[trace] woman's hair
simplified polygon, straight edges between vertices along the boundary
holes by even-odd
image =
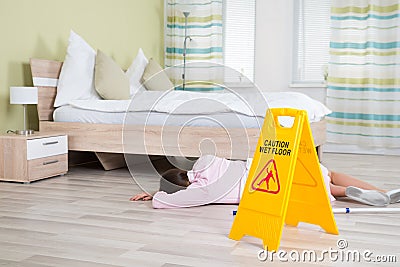
[[[187,175],[187,171],[175,168],[167,171],[162,174],[162,178],[160,180],[160,191],[163,191],[169,194],[176,192],[185,188],[190,185],[190,183]]]

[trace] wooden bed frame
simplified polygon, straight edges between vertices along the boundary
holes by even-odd
[[[176,138],[176,134],[181,127],[177,126],[150,126],[136,125],[129,125],[129,130],[125,129],[123,125],[117,124],[99,124],[68,122],[53,122],[54,101],[56,94],[56,86],[63,62],[40,59],[31,59],[30,64],[34,86],[38,87],[38,103],[39,131],[54,131],[66,133],[68,137],[68,149],[74,151],[94,151],[105,169],[112,169],[120,166],[123,159],[123,153],[134,154],[161,155],[175,156],[196,157],[200,156],[199,144],[205,139],[211,139],[215,145],[217,156],[235,159],[245,159],[253,154],[258,141],[259,129],[255,128],[243,129],[229,129],[229,138],[225,129],[213,127],[184,127],[179,136],[179,148],[176,144],[172,145],[163,144],[162,139]],[[310,124],[318,154],[321,158],[321,146],[326,140],[326,121],[315,122]],[[231,151],[231,139],[236,141],[241,139],[244,143],[238,145],[245,148],[244,151]],[[129,140],[136,140],[127,146],[123,144],[123,134],[129,134]],[[242,138],[245,132],[249,138]],[[145,139],[146,146],[142,145]]]

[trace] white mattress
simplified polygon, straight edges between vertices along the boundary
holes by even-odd
[[[164,113],[154,112],[132,112],[128,114],[127,122],[132,125],[163,125],[180,126],[184,125],[189,126],[195,126],[216,127],[223,126],[229,128],[260,128],[263,122],[263,118],[259,117],[251,117],[247,115],[227,113],[212,115],[187,115],[177,114],[173,115]],[[90,123],[113,124],[123,124],[125,121],[126,112],[104,112],[81,109],[70,106],[64,106],[57,108],[53,114],[54,121],[63,122],[77,122]],[[320,121],[322,118],[311,119],[310,122]],[[292,123],[288,122],[289,126]]]
[[[165,113],[155,112],[131,112],[127,113],[123,112],[105,112],[89,110],[77,108],[68,105],[57,108],[53,113],[54,121],[63,122],[78,122],[91,123],[114,124],[124,124],[126,114],[128,114],[127,121],[129,124],[144,125],[165,125],[179,126],[183,125],[190,126],[201,126],[214,127],[222,125],[226,127],[235,127],[256,128],[261,126],[264,118],[256,117],[251,117],[246,115],[234,113],[210,114],[206,115],[177,114],[173,115]]]

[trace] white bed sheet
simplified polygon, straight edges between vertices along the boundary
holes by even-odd
[[[302,93],[294,92],[257,92],[251,91],[240,94],[230,92],[222,93],[208,93],[173,91],[145,91],[135,95],[132,100],[74,100],[69,103],[71,106],[82,109],[109,112],[123,112],[128,111],[130,112],[153,111],[170,114],[180,114],[205,115],[232,112],[249,116],[258,116],[263,117],[267,108],[278,108],[282,107],[306,110],[310,120],[323,117],[331,112],[326,106]]]
[[[53,114],[55,121],[112,124],[159,125],[186,126],[226,127],[255,128],[261,127],[267,106],[271,108],[283,107],[288,108],[303,109],[307,111],[310,122],[318,121],[331,112],[325,105],[301,93],[288,92],[253,94],[243,94],[248,98],[244,101],[230,93],[223,94],[180,92],[173,91],[166,94],[162,92],[144,92],[135,96],[134,102],[127,100],[79,100],[71,101],[70,105],[57,108]],[[280,123],[285,126],[290,126],[294,118],[286,117],[280,117]],[[263,97],[264,101],[258,98]]]

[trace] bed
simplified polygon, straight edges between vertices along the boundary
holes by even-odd
[[[119,121],[111,123],[100,121],[76,121],[66,118],[73,113],[66,107],[62,109],[57,108],[56,113],[53,106],[56,95],[57,82],[62,66],[62,62],[43,59],[31,59],[30,63],[34,87],[38,87],[38,114],[40,131],[54,131],[67,133],[69,150],[74,151],[94,151],[105,169],[112,169],[120,164],[124,154],[159,155],[191,157],[197,157],[206,152],[198,147],[207,139],[212,143],[212,149],[217,156],[234,159],[245,159],[254,153],[260,131],[258,127],[230,127],[228,136],[225,128],[196,125],[190,125],[183,127],[179,125],[166,125],[148,124],[144,127],[142,123],[125,125]],[[311,123],[311,127],[318,154],[321,158],[321,147],[326,141],[326,122],[322,119]],[[131,141],[129,145],[125,144],[127,135]],[[232,149],[232,139],[235,146],[241,149]],[[175,140],[168,143],[164,140]],[[177,133],[180,133],[177,141]],[[243,138],[244,134],[249,138]]]

